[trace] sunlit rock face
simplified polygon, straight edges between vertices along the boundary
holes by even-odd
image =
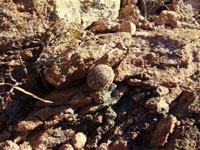
[[[56,2],[56,7],[55,5],[56,11],[57,13],[60,18],[64,18],[67,22],[73,22],[80,23],[85,27],[89,26],[90,25],[94,22],[102,18],[107,18],[111,20],[113,20],[117,18],[119,14],[120,4],[120,0],[103,0],[97,1],[89,0],[91,1],[81,0],[69,0],[67,1],[63,0],[59,0],[57,1]]]

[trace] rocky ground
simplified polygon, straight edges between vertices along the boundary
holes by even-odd
[[[87,0],[70,0],[66,2],[61,0],[55,1],[51,0],[37,1],[13,0],[0,1],[0,99],[1,103],[0,114],[0,150],[130,150],[200,150],[200,37],[200,4],[198,0],[111,0],[107,1]]]

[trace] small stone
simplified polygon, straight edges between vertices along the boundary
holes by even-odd
[[[30,143],[28,142],[23,142],[23,143],[18,146],[20,146],[20,150],[32,150],[32,147]]]
[[[90,88],[92,88],[94,90],[104,90],[108,88],[112,83],[114,79],[114,72],[111,67],[108,66],[103,64],[101,64],[95,67],[91,70],[89,72],[87,76],[87,82]]]
[[[81,132],[80,132],[76,134],[75,134],[72,139],[72,141],[74,148],[79,150],[80,149],[84,147],[86,143],[87,139],[86,135]]]
[[[75,134],[72,133],[74,132],[69,129],[63,130],[59,127],[60,128],[53,128],[45,130],[35,131],[35,133],[31,136],[30,136],[29,140],[30,144],[33,148],[35,150],[42,150],[55,149],[54,147],[60,146],[60,145],[66,141]]]
[[[101,33],[116,32],[117,30],[117,28],[119,23],[113,21],[105,20],[99,20],[96,22],[95,23],[91,28],[91,31],[95,33]]]
[[[7,141],[0,143],[0,149],[3,150],[19,150],[19,146],[15,143],[11,141]]]
[[[151,113],[157,113],[159,114],[166,115],[169,110],[169,104],[167,104],[166,99],[162,97],[154,97],[156,98],[151,98],[146,101],[145,106]]]
[[[160,121],[157,126],[154,132],[151,140],[150,143],[155,146],[159,147],[163,146],[167,143],[168,137],[169,135],[173,133],[175,126],[180,124],[180,123],[175,116],[171,115],[168,116],[168,117]]]
[[[114,96],[117,97],[121,97],[130,90],[129,89],[126,85],[122,85],[118,87],[113,93]]]
[[[130,18],[136,21],[140,16],[140,11],[136,5],[134,5],[130,4],[132,5],[127,5],[123,8],[120,10],[120,14],[119,18],[125,20],[130,20]]]
[[[128,22],[122,22],[124,23],[120,24],[119,29],[120,32],[128,32],[132,34],[130,35],[134,35],[136,31],[136,25],[131,22],[127,21]]]
[[[27,132],[31,131],[40,126],[44,123],[39,119],[33,116],[30,116],[24,120],[20,122],[15,126],[14,130],[18,132]]]
[[[169,93],[169,89],[166,87],[162,86],[158,86],[155,90],[154,93],[160,95],[158,96],[163,96],[168,94]]]
[[[142,24],[142,28],[145,30],[149,30],[153,29],[154,23],[148,21],[144,21]]]
[[[177,13],[173,11],[169,11],[165,10],[166,11],[162,11],[160,15],[160,19],[161,17],[163,19],[165,23],[170,25],[174,28],[178,27],[180,24],[179,19],[180,21],[180,15]]]

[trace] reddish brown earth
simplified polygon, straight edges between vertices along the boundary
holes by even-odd
[[[57,16],[55,12],[50,11],[52,6],[51,1],[41,6],[37,6],[28,1],[8,1],[1,1],[0,10],[0,99],[1,104],[0,113],[0,150],[7,150],[124,150],[200,150],[200,27],[200,9],[195,0],[191,1],[162,1],[154,0],[147,3],[143,0],[129,1],[123,0],[118,19],[112,21],[107,18],[102,18],[86,28],[77,23],[67,23]]]

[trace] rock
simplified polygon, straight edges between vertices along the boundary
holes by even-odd
[[[169,93],[169,89],[166,87],[162,86],[158,86],[154,91],[154,93],[160,95],[158,96],[163,96],[168,94]]]
[[[103,122],[104,122],[102,126],[98,126],[96,131],[99,132],[94,136],[90,136],[90,138],[88,138],[88,143],[92,143],[89,147],[87,146],[88,149],[96,148],[98,147],[98,143],[101,141],[102,137],[102,135],[107,134],[105,133],[109,133],[109,132],[115,125],[115,119],[117,118],[117,114],[116,113],[111,107],[106,107],[108,108],[104,107],[106,108],[103,111]]]
[[[74,115],[74,110],[71,108],[64,106],[62,107],[60,107],[54,108],[54,111],[58,113],[52,117],[44,122],[44,125],[43,125],[45,129],[47,129],[60,123],[64,121],[62,120],[64,120],[70,124],[70,123],[73,124],[73,123],[76,119],[77,115],[75,113]]]
[[[168,101],[170,105],[174,100],[176,100],[179,95],[180,97],[180,95],[182,91],[180,88],[181,87],[176,87],[174,88],[170,88],[170,93],[164,96]]]
[[[70,139],[74,135],[74,131],[70,129],[63,130],[59,128],[53,128],[55,129],[50,129],[37,131],[29,137],[29,141],[33,149],[53,149],[53,147],[57,147],[59,146],[66,141]]]
[[[195,94],[195,90],[193,91],[191,91],[187,89],[187,90],[183,88],[182,90],[183,90],[180,94],[178,98],[178,102],[174,103],[174,106],[171,108],[172,110],[176,115],[177,116],[181,116],[185,113],[186,113],[189,107],[197,98],[197,96]],[[190,84],[189,87],[191,86]]]
[[[124,22],[120,24],[119,27],[119,31],[122,32],[127,32],[131,33],[132,37],[135,33],[136,31],[136,25],[131,22]]]
[[[158,25],[165,25],[165,21],[164,18],[156,18],[154,21],[155,24]]]
[[[65,144],[58,149],[60,150],[74,150],[73,146],[70,144]]]
[[[57,0],[55,6],[55,10],[57,13],[57,14],[60,18],[64,18],[66,22],[82,23],[81,22],[81,15],[80,10],[81,12],[81,7],[80,0],[67,0],[69,1],[61,0]]]
[[[32,148],[29,142],[23,142],[23,143],[18,146],[20,146],[20,150],[32,150]]]
[[[78,93],[71,98],[72,99],[66,102],[66,103],[71,105],[77,108],[83,107],[91,103],[92,99],[91,97],[87,96],[88,95],[81,92]]]
[[[91,2],[85,0],[81,2],[81,14],[82,24],[85,28],[86,27],[90,25],[94,22],[102,18],[108,18],[110,20],[114,20],[118,17],[120,8],[120,0],[106,0],[96,1],[92,0]]]
[[[56,112],[52,111],[54,110],[49,107],[44,107],[46,108],[42,108],[35,112],[34,115],[35,116],[39,118],[43,121],[44,121],[49,118],[50,118],[55,115],[56,115]]]
[[[97,33],[112,33],[117,31],[118,29],[118,27],[119,23],[117,22],[106,20],[99,20],[95,22],[90,29],[92,32]]]
[[[19,146],[15,143],[14,143],[11,141],[6,141],[1,143],[0,144],[0,149],[3,150],[20,150]]]
[[[166,118],[161,120],[158,124],[152,136],[152,138],[150,142],[153,145],[157,147],[161,147],[165,145],[167,143],[169,135],[173,133],[175,126],[180,124],[180,123],[176,118],[175,116],[171,115],[170,115]]]
[[[66,48],[67,46],[67,45],[65,42],[64,44],[60,44],[56,46],[48,48],[46,54],[49,57],[55,57],[59,55],[64,54],[59,58],[62,59],[62,62],[58,61],[54,61],[50,67],[46,67],[44,70],[45,80],[49,81],[48,82],[56,87],[57,87],[62,83],[66,81],[65,76],[64,74],[60,74],[62,67],[61,68],[62,63],[64,63],[70,59],[72,59],[72,57],[74,53],[74,51],[71,51]],[[71,72],[75,70],[75,68],[73,67],[69,69],[69,72]],[[66,57],[64,58],[62,58],[62,56]],[[51,51],[54,50],[54,52]],[[66,65],[65,68],[67,67]]]
[[[47,19],[41,18],[38,17],[34,11],[35,6],[33,2],[31,1],[28,2],[23,0],[13,2],[9,1],[5,6],[2,5],[0,13],[2,16],[0,20],[0,26],[1,30],[0,39],[0,51],[6,51],[10,48],[9,44],[13,46],[17,46],[16,44],[12,44],[11,39],[16,38],[21,41],[22,45],[26,43],[27,41],[23,39],[21,34],[18,32],[23,32],[27,38],[33,40],[35,35],[39,37],[40,36],[45,32],[44,26],[42,25],[42,21],[46,23]],[[12,30],[13,32],[8,33],[7,30]],[[30,46],[31,48],[34,44],[32,42]],[[45,7],[49,7],[47,3]],[[33,21],[30,21],[30,17],[31,19]],[[41,7],[42,9],[43,11],[43,7]],[[17,30],[15,26],[17,26]],[[43,13],[39,14],[42,15],[42,14]]]
[[[159,114],[166,115],[168,113],[169,109],[169,104],[167,103],[165,98],[161,97],[153,97],[155,98],[151,98],[146,101],[145,106],[151,113],[155,113],[155,112]]]
[[[189,118],[184,118],[186,119],[181,119],[181,124],[175,127],[175,129],[173,133],[169,136],[168,141],[165,145],[165,149],[182,149],[195,150],[199,148],[198,143],[196,139],[196,138],[200,136],[200,133],[198,128],[195,124],[195,122],[194,120]]]
[[[129,88],[125,85],[122,85],[118,86],[112,94],[113,96],[121,98],[122,96],[126,94],[129,90]]]
[[[14,130],[18,132],[27,132],[31,131],[40,126],[44,123],[39,119],[33,116],[30,116],[28,117],[22,121],[21,121],[15,126]]]
[[[106,89],[110,86],[113,81],[114,77],[114,73],[111,67],[110,67],[106,65],[101,64],[101,65],[96,66],[89,71],[87,77],[87,82],[90,88],[94,90],[102,90]]]
[[[72,140],[73,146],[76,148],[74,149],[79,149],[77,150],[84,148],[85,145],[87,141],[87,139],[86,135],[80,132],[78,133],[77,133],[73,136]]]
[[[127,79],[127,84],[130,86],[137,87],[141,86],[142,82],[142,80],[140,79],[129,79],[128,81]]]
[[[91,91],[89,94],[92,98],[95,104],[101,104],[105,103],[110,102],[113,100],[114,100],[116,99],[111,96],[111,95],[114,90],[115,90],[116,86],[117,85],[112,84],[107,90],[95,91]]]
[[[120,10],[120,14],[119,18],[122,20],[131,21],[133,21],[133,23],[139,22],[136,20],[138,20],[141,14],[140,15],[140,11],[136,5],[126,5],[125,7]]]
[[[167,35],[169,38],[163,38],[159,37],[157,41],[161,40],[160,42],[166,46],[161,48],[159,47],[151,49],[145,48],[150,46],[147,40],[142,39],[139,37],[134,37],[135,45],[129,48],[129,54],[127,54],[117,67],[114,68],[115,76],[115,82],[120,82],[130,78],[135,80],[132,80],[132,86],[141,86],[146,89],[149,88],[157,88],[160,84],[168,88],[173,88],[184,82],[192,73],[195,70],[196,62],[191,58],[192,54],[197,52],[197,48],[193,47],[189,44],[182,48],[182,50],[173,50],[173,47],[177,47],[179,43],[173,43],[170,35],[176,35],[183,38],[180,44],[188,38],[194,38],[199,31],[195,30],[194,32],[188,32],[188,34],[184,33],[187,31],[185,29],[181,30],[178,28],[168,34]],[[150,38],[153,36],[152,31],[149,35],[139,34],[143,37]],[[181,64],[186,66],[180,69],[173,67],[179,65],[177,64]],[[179,54],[177,53],[181,53],[181,57],[175,57]],[[163,69],[156,69],[155,66],[160,68],[161,65]],[[163,31],[156,31],[156,33],[160,33]],[[167,32],[166,31],[164,37],[166,37]],[[168,47],[170,44],[172,47]],[[152,50],[154,52],[148,52]],[[159,55],[163,55],[160,58]],[[154,66],[154,67],[147,67],[149,66]],[[143,52],[140,50],[143,49]]]
[[[142,55],[140,55],[140,49],[136,48],[134,49],[130,49],[130,52],[129,53],[121,62],[115,69],[115,81],[119,82],[123,80],[127,80],[126,79],[131,76],[135,76],[141,74],[143,70],[141,67],[144,63],[144,60],[142,59]],[[136,55],[132,54],[135,53],[132,51],[136,51],[134,52],[138,54]]]
[[[149,32],[145,31],[137,31],[135,34],[136,38],[137,36],[140,37],[149,37],[153,35]]]
[[[164,20],[165,24],[169,24],[170,25],[174,28],[181,26],[180,25],[180,21],[179,23],[180,18],[181,18],[179,14],[173,11],[169,11],[165,10],[160,13],[160,18],[162,18]]]
[[[128,150],[127,141],[122,140],[118,140],[116,141],[109,146],[108,150]]]
[[[110,20],[114,20],[118,17],[119,13],[120,5],[120,0],[103,0],[99,2],[94,1],[76,0],[71,0],[67,1],[61,0],[59,0],[54,4],[55,10],[59,18],[63,18],[66,22],[72,22],[82,24],[84,28],[88,27],[90,25],[94,22],[102,18],[107,18]],[[68,9],[65,8],[70,8]]]
[[[28,75],[35,76],[34,80],[41,87],[45,86],[45,79],[50,87],[48,91],[30,89],[30,91],[53,101],[53,104],[46,104],[38,101],[29,111],[30,105],[35,104],[32,100],[28,101],[15,91],[11,98],[18,97],[17,103],[13,101],[7,105],[7,110],[2,110],[8,120],[0,122],[0,141],[11,139],[20,144],[20,149],[42,149],[46,150],[57,149],[76,149],[72,147],[77,144],[77,149],[146,149],[150,148],[161,149],[198,149],[199,143],[199,100],[195,94],[199,89],[199,80],[195,79],[199,72],[200,60],[199,45],[200,30],[192,30],[199,24],[194,20],[199,16],[192,15],[189,8],[185,10],[183,6],[175,14],[167,10],[156,24],[162,25],[166,24],[174,27],[181,22],[181,28],[171,28],[167,26],[157,26],[152,28],[153,23],[146,21],[155,18],[150,14],[152,10],[155,15],[161,12],[158,8],[159,4],[167,2],[172,3],[172,0],[157,0],[142,1],[147,3],[139,7],[141,0],[122,0],[120,19],[115,22],[111,19],[114,14],[109,10],[117,7],[104,8],[110,3],[119,1],[93,0],[59,1],[47,0],[41,1],[7,0],[2,2],[0,9],[0,47],[1,54],[0,59],[0,78],[2,83],[10,81],[8,74],[8,67],[10,67],[14,76],[17,68],[23,69],[17,56],[12,50],[21,51],[22,59],[28,70]],[[88,86],[86,80],[90,70],[102,64],[108,66],[115,71],[114,84],[109,83],[109,88],[95,90],[91,89],[103,81],[96,76],[93,85]],[[62,24],[60,17],[69,22],[83,23],[87,30],[78,32],[74,31],[79,38],[75,43],[76,47],[66,44],[65,40],[60,40],[59,36],[66,36],[61,32]],[[172,114],[182,119],[191,118],[186,124],[182,124],[178,129],[174,130],[173,117],[157,121],[168,113]],[[0,99],[4,98],[4,93],[11,88],[4,86],[0,88]],[[85,142],[79,137],[75,138],[74,132],[86,133]],[[175,148],[159,147],[165,144],[169,139]],[[132,24],[138,27],[136,33],[132,31]],[[37,60],[40,53],[42,61],[38,65]],[[34,40],[34,42],[23,42],[22,37],[26,40]],[[75,5],[68,8],[65,13],[64,6]],[[183,132],[177,132],[178,138],[173,131],[185,130]],[[139,8],[146,13],[142,17]],[[55,10],[50,7],[50,2],[55,6]],[[15,79],[19,82],[23,81],[21,77]],[[87,14],[85,18],[83,20],[81,14]],[[48,45],[52,38],[57,39]],[[109,13],[108,20],[103,18]],[[19,29],[15,29],[12,25],[17,25]],[[20,35],[20,31],[26,36]],[[39,74],[35,74],[35,68]],[[75,141],[71,140],[74,135]],[[28,79],[27,84],[31,85]],[[23,83],[22,88],[26,89]],[[96,23],[92,24],[94,19]],[[4,81],[4,72],[6,76]]]
[[[149,30],[153,29],[154,25],[154,23],[146,21],[142,23],[142,28],[145,30]]]

